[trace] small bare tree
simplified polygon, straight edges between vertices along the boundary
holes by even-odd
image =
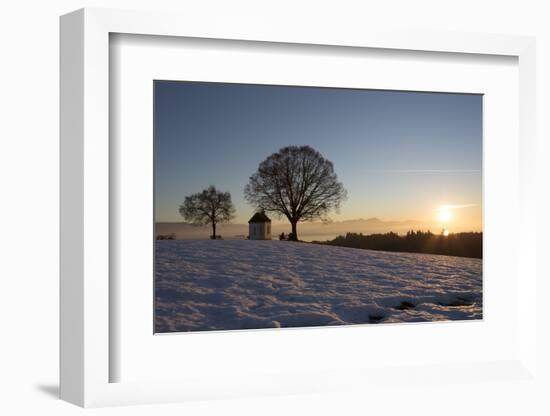
[[[215,186],[211,185],[206,189],[201,192],[185,197],[184,201],[179,208],[179,213],[188,221],[192,223],[205,225],[212,224],[212,238],[216,239],[216,225],[222,223],[226,223],[230,221],[234,218],[235,209],[231,200],[231,196],[229,192],[221,192],[216,190]]]
[[[287,218],[292,225],[292,232],[291,239],[297,240],[297,223],[301,221],[310,221],[315,219],[328,220],[328,213],[332,210],[337,210],[342,202],[346,197],[346,191],[334,171],[333,163],[326,159],[317,151],[309,146],[288,146],[273,154],[260,163],[257,172],[251,176],[244,192],[246,199],[257,208],[266,210]]]

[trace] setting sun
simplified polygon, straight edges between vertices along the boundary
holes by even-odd
[[[440,207],[438,211],[438,218],[442,223],[446,223],[450,221],[452,217],[452,215],[450,209],[446,207]]]

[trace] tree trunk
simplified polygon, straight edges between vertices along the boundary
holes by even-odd
[[[291,221],[292,231],[292,240],[294,241],[298,241],[297,230],[297,222],[295,221]]]
[[[212,239],[216,239],[216,224],[217,223],[213,222],[212,221],[213,233]]]

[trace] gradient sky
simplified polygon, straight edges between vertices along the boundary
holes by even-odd
[[[244,187],[263,159],[287,145],[310,145],[334,163],[335,171],[349,193],[339,213],[330,216],[336,221],[375,217],[385,220],[406,220],[437,221],[439,206],[455,205],[447,228],[482,230],[482,95],[273,86],[217,83],[199,83],[155,81],[155,214],[157,222],[182,222],[177,208],[187,195],[199,192],[212,183],[221,190],[230,192],[237,210],[236,223],[245,223],[255,210],[243,198]]]

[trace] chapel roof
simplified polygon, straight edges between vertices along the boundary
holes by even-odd
[[[266,215],[264,212],[257,212],[252,216],[248,222],[249,223],[260,223],[271,222],[271,220]]]

